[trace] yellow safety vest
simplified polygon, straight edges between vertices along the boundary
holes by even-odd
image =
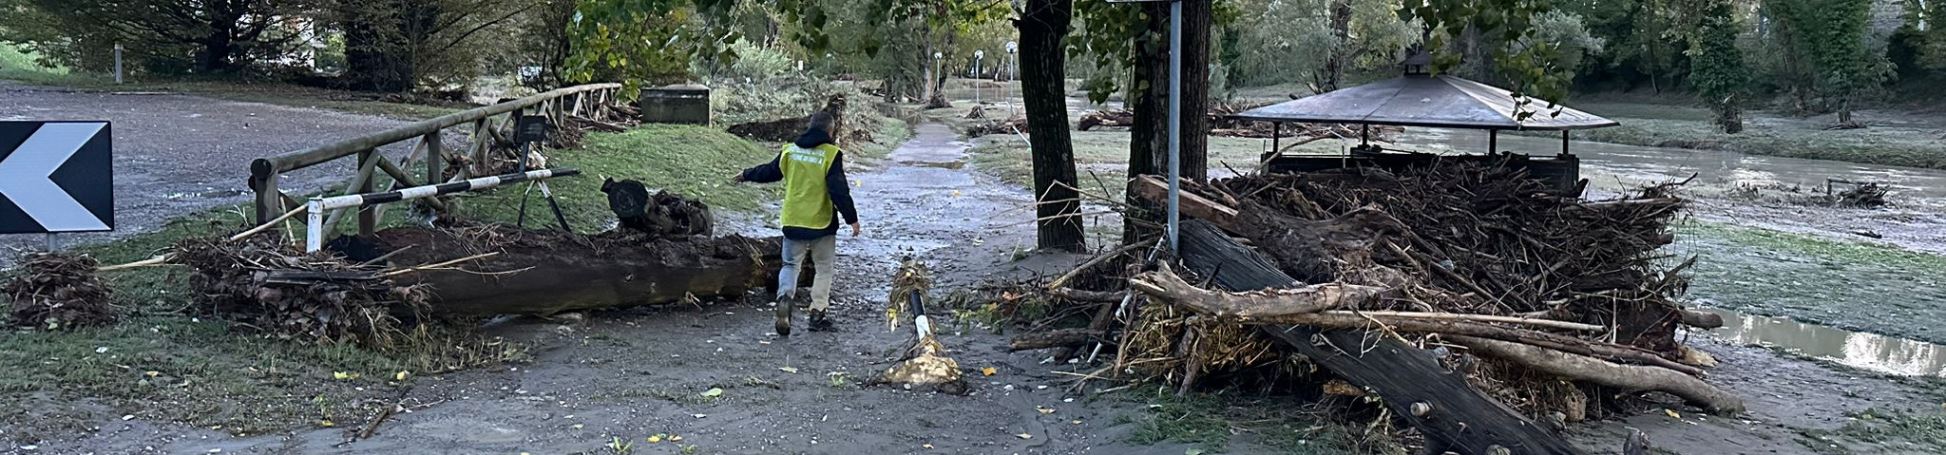
[[[792,144],[788,144],[783,147],[778,161],[785,185],[785,191],[780,218],[780,226],[813,229],[825,229],[833,224],[835,208],[827,190],[826,177],[841,150],[833,144],[824,144],[812,149],[805,149]]]

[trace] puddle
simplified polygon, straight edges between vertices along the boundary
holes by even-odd
[[[1702,310],[1721,315],[1726,323],[1723,327],[1708,331],[1712,335],[1735,343],[1771,346],[1865,370],[1907,376],[1933,376],[1946,377],[1946,346],[1914,340],[1850,331],[1795,321],[1790,318],[1749,315],[1726,310],[1703,308]]]
[[[911,162],[907,164],[923,167],[940,168],[945,169],[956,170],[964,168],[968,164],[964,161],[953,161],[949,162]]]

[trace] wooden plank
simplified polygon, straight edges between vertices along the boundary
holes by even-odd
[[[1225,229],[1233,229],[1238,215],[1237,209],[1226,206],[1221,203],[1187,192],[1181,192],[1179,198],[1179,210],[1184,215],[1209,221]],[[1168,198],[1168,188],[1166,182],[1155,176],[1141,175],[1132,180],[1130,184],[1130,192],[1155,204],[1159,207],[1166,206]]]
[[[1463,376],[1449,371],[1430,353],[1384,335],[1364,331],[1324,330],[1308,326],[1264,326],[1259,330],[1340,377],[1382,398],[1383,405],[1426,437],[1427,453],[1492,454],[1580,454],[1585,453],[1554,433],[1470,386]],[[1198,220],[1184,220],[1180,249],[1184,267],[1210,278],[1215,285],[1233,292],[1288,287],[1298,282],[1256,252],[1230,238],[1210,223]]]

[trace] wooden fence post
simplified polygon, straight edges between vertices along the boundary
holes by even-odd
[[[355,190],[355,193],[370,193],[375,191],[375,184],[374,170],[376,166],[378,157],[374,148],[358,152],[357,158],[362,180]],[[377,219],[375,210],[378,206],[372,205],[366,205],[358,208],[358,236],[368,236],[374,233]]]
[[[280,215],[285,211],[282,195],[278,182],[280,175],[274,168],[273,164],[266,160],[258,159],[251,162],[252,174],[251,182],[256,190],[255,207],[255,224],[263,224]]]
[[[436,131],[424,136],[427,153],[426,161],[427,165],[424,182],[428,185],[435,185],[445,182],[444,169],[446,162],[443,146],[443,137],[440,132]]]

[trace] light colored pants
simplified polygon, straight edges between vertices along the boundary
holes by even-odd
[[[781,304],[790,293],[797,291],[798,277],[806,252],[809,252],[816,269],[811,292],[812,301],[811,308],[822,311],[829,307],[831,290],[835,276],[835,247],[837,235],[833,234],[813,240],[801,240],[783,239],[782,254],[783,264],[779,273],[778,297]]]

